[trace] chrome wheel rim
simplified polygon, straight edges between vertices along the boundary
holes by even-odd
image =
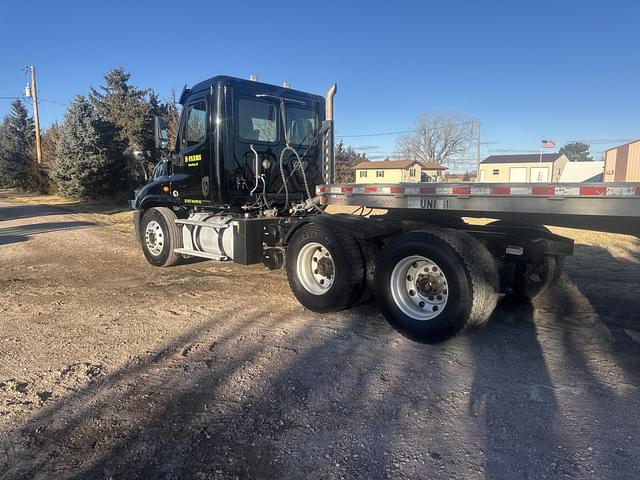
[[[393,269],[390,279],[390,288],[394,302],[404,314],[418,321],[428,321],[434,319],[444,311],[450,293],[447,279],[439,265],[429,258],[417,255],[413,255],[400,260]]]
[[[314,295],[324,295],[332,287],[335,277],[335,266],[334,261],[328,249],[321,244],[316,242],[310,242],[301,248],[297,258],[296,269],[302,286],[310,293]]]
[[[154,256],[159,256],[163,250],[164,242],[164,233],[161,226],[157,221],[153,220],[148,223],[145,232],[145,241],[148,251]]]

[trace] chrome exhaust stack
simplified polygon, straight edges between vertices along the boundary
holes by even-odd
[[[330,184],[334,183],[335,165],[334,138],[334,97],[337,91],[337,84],[334,83],[328,90],[325,96],[325,120],[322,127],[323,137],[323,174],[325,183]]]

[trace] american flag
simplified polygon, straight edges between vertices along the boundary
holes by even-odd
[[[556,142],[553,140],[542,140],[541,148],[555,148],[556,146]]]

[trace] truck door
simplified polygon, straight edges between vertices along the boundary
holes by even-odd
[[[179,159],[183,172],[189,175],[189,179],[180,192],[180,196],[185,204],[197,204],[209,203],[211,198],[210,159],[209,138],[207,134],[208,122],[207,97],[203,95],[202,97],[190,98],[188,103],[184,107],[184,111],[181,122],[179,138]]]

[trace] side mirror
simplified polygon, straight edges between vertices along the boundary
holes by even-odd
[[[168,147],[168,131],[166,121],[163,116],[154,116],[154,135],[155,145],[156,149],[162,150],[166,150]]]

